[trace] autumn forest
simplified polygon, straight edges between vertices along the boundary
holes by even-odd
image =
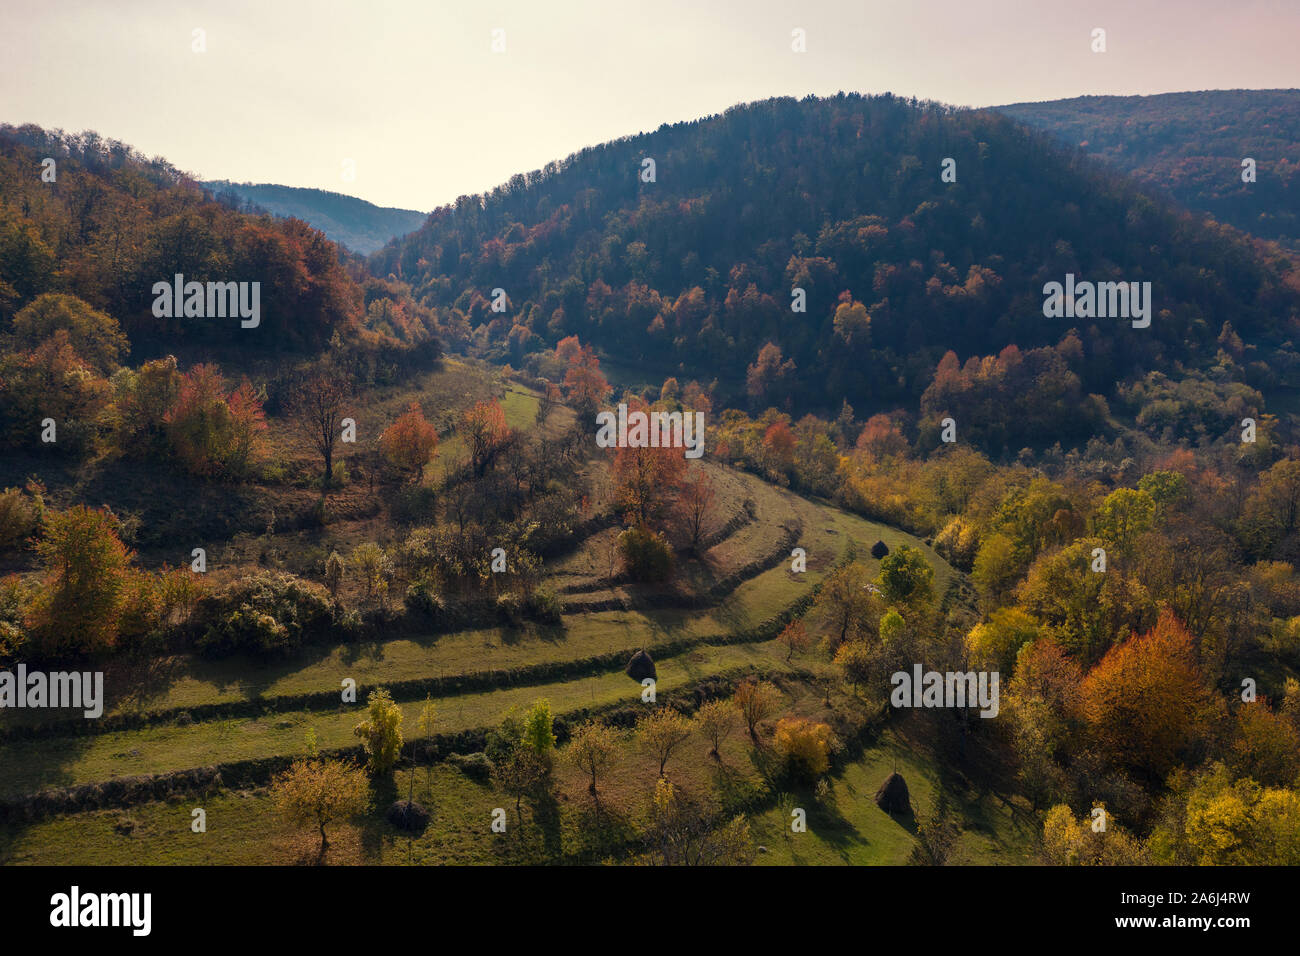
[[[976,110],[888,94],[765,99],[587,148],[437,209],[366,255],[306,219],[282,215],[105,136],[21,125],[0,126],[0,856],[3,864],[523,864],[1300,865],[1300,262],[1296,249],[1296,90],[1070,100]],[[1051,283],[1092,290],[1053,303]]]

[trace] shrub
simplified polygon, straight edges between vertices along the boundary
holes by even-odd
[[[407,588],[404,598],[404,604],[408,611],[421,615],[431,620],[438,618],[445,607],[441,596],[432,582],[423,579],[410,584]]]
[[[325,496],[322,495],[313,505],[309,514],[309,519],[312,526],[320,528],[326,527],[331,521],[333,517],[333,510]]]
[[[393,521],[405,525],[413,525],[431,521],[436,513],[437,491],[433,488],[423,485],[408,485],[399,489],[393,496],[390,502],[390,515]]]
[[[2,620],[0,624],[0,665],[7,665],[18,660],[22,648],[25,643],[25,634],[19,624],[8,620]]]
[[[627,574],[636,582],[660,582],[668,580],[672,576],[673,558],[671,550],[665,538],[642,525],[621,532],[617,541]]]
[[[522,623],[522,616],[523,602],[518,594],[511,592],[504,592],[497,597],[496,604],[498,615],[505,622],[515,625]]]
[[[219,640],[231,645],[232,650],[237,649],[265,655],[288,654],[297,646],[288,629],[272,615],[245,605],[231,613],[215,631],[211,630],[204,636],[203,645]]]
[[[492,760],[483,751],[463,755],[451,754],[447,761],[461,771],[464,775],[477,782],[485,784],[489,782],[494,768]]]
[[[23,623],[23,610],[30,598],[30,590],[16,574],[0,579],[0,666],[16,661],[26,640],[26,635]]]
[[[286,574],[263,572],[232,584],[217,594],[200,600],[195,618],[203,629],[197,644],[199,651],[217,656],[243,652],[267,656],[289,654],[304,644],[330,636],[335,630],[331,606],[325,588]]]
[[[346,642],[356,641],[362,634],[364,629],[364,622],[359,611],[337,608],[333,623],[333,629],[338,638]]]
[[[345,566],[342,558],[336,551],[332,551],[325,562],[325,577],[326,585],[332,597],[336,597],[345,571]]]
[[[795,776],[810,782],[821,776],[829,767],[831,731],[827,724],[813,721],[805,718],[782,718],[777,725],[774,744],[777,752],[784,762],[788,771]]]
[[[30,499],[18,488],[8,488],[0,493],[0,554],[19,550],[30,536],[34,534],[37,528],[40,515],[37,502]]]
[[[533,619],[543,623],[552,624],[559,624],[562,619],[562,604],[554,589],[549,586],[542,586],[533,590],[526,600],[527,611]]]

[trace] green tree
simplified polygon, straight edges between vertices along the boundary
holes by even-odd
[[[1121,555],[1131,556],[1137,537],[1155,525],[1156,504],[1152,497],[1144,491],[1125,488],[1120,488],[1108,495],[1098,508],[1093,520],[1096,534],[1117,549]]]
[[[1191,489],[1186,477],[1181,472],[1164,470],[1148,473],[1139,480],[1138,489],[1151,497],[1156,506],[1158,515],[1162,517],[1171,511],[1178,510],[1191,499]]]
[[[551,767],[548,754],[544,756],[521,744],[516,744],[506,755],[494,760],[493,778],[502,791],[515,798],[517,818],[522,827],[522,800],[526,797],[536,799],[545,794],[550,780]]]
[[[919,549],[908,545],[904,545],[882,559],[880,566],[880,585],[886,601],[913,606],[923,605],[931,601],[934,572]]]
[[[537,699],[531,706],[524,716],[521,729],[521,742],[523,746],[545,760],[549,760],[557,741],[553,731],[553,716],[550,701],[546,699]]]
[[[975,626],[967,636],[967,647],[975,661],[1004,675],[1009,675],[1013,669],[1019,649],[1038,635],[1038,625],[1031,615],[1016,606],[992,610],[987,620]]]

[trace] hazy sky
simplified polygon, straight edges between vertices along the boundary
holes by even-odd
[[[840,90],[895,93],[975,106],[1093,94],[1145,94],[1180,90],[1300,87],[1300,0],[914,0],[640,0],[485,0],[250,2],[0,0],[0,121],[101,132],[202,177],[311,186],[357,195],[380,204],[427,210],[593,144],[774,95],[830,94]],[[1090,35],[1096,26],[1106,29],[1107,53],[1092,53]],[[791,52],[791,30],[806,30],[807,53]],[[506,52],[492,53],[492,29],[505,29]],[[205,30],[206,52],[192,51],[194,29]],[[344,180],[344,160],[355,162],[355,181]]]

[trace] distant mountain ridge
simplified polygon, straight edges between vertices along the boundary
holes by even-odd
[[[269,184],[234,183],[222,179],[200,183],[203,187],[218,195],[233,194],[242,201],[277,216],[298,218],[319,229],[329,238],[360,254],[368,255],[383,247],[390,240],[418,230],[427,214],[412,210],[378,206],[358,198],[325,190]]]
[[[996,111],[1049,133],[1070,146],[1076,146],[1117,166],[1147,187],[1162,191],[1190,209],[1210,213],[1221,221],[1300,250],[1300,89],[1278,90],[1226,90],[1171,93],[1146,96],[1089,96],[1035,103],[1020,103],[997,107]],[[1254,158],[1256,182],[1242,182],[1242,161]]]

